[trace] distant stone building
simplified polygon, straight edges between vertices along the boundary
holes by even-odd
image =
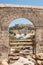
[[[15,29],[9,30],[12,32],[16,34],[27,34],[33,31],[35,31],[33,30],[29,31],[31,30],[27,28],[33,28],[34,29],[34,26],[31,24],[17,24],[15,25],[17,28],[20,27],[24,27],[22,29]]]

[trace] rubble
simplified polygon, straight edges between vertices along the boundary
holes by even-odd
[[[10,65],[35,65],[36,61],[35,63],[35,60],[30,57],[27,58],[21,57],[14,63]]]

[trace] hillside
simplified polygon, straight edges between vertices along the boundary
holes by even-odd
[[[28,25],[24,24],[17,24],[14,26],[9,28],[9,32],[10,38],[14,38],[15,40],[15,38],[20,39],[26,39],[27,37],[27,39],[31,37],[29,36],[33,37],[34,33],[34,29],[35,30],[33,25],[27,24]]]
[[[34,29],[34,26],[31,24],[16,24],[15,26],[8,28],[11,30],[17,30],[18,29],[19,30],[24,28],[30,30]]]

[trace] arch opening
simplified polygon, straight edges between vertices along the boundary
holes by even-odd
[[[13,37],[15,40],[16,38],[19,39],[17,38],[22,39],[24,38],[25,39],[28,38],[26,39],[33,37],[35,35],[35,31],[33,30],[35,30],[34,26],[32,22],[24,18],[19,18],[15,20],[10,23],[9,27],[9,31],[12,35],[11,36],[14,36],[15,34],[15,38]],[[26,31],[27,31],[27,32],[26,33]],[[31,33],[30,34],[30,32],[31,32]],[[16,35],[17,35],[17,36],[16,37]]]
[[[29,56],[30,54],[35,54],[34,43],[33,39],[35,39],[35,29],[33,23],[30,21],[24,18],[19,18],[14,20],[9,24],[9,45],[10,45],[10,54],[15,54],[15,58],[16,56],[18,57],[17,60],[19,57],[20,56],[24,54],[26,57],[28,53]],[[16,55],[17,53],[19,56]],[[23,52],[21,53],[21,52]],[[27,51],[26,50],[27,50]],[[24,53],[25,53],[25,54]],[[13,58],[13,57],[12,58]]]

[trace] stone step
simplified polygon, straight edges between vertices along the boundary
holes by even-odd
[[[32,44],[32,42],[12,42],[14,43],[10,42],[10,44]]]
[[[10,53],[9,56],[17,56],[15,55],[19,56],[20,52],[21,54],[22,52],[27,54],[28,53],[29,55],[29,52],[33,52],[33,50],[23,50],[18,53],[14,53],[16,52],[13,53]]]
[[[11,64],[17,61],[19,59],[10,59],[10,64]]]
[[[25,52],[30,53],[28,52],[33,52],[33,50],[29,50],[25,49],[27,50],[21,50],[14,52],[16,51],[10,51],[10,54],[17,54],[15,53]],[[11,52],[12,52],[13,53],[11,53]]]
[[[18,43],[16,44],[8,44],[11,46],[27,46],[31,45],[30,46],[34,44],[31,44],[23,43],[24,44],[20,43],[22,44]]]
[[[29,46],[13,46],[9,48],[16,48],[14,49],[19,48],[24,48],[28,47],[29,49]],[[32,47],[33,47],[33,46],[32,45]]]
[[[34,40],[30,39],[23,39],[25,40],[22,39],[20,40],[10,40],[10,42],[32,42]]]
[[[19,56],[19,53],[14,53],[16,54],[9,54],[9,56]]]
[[[23,50],[28,49],[29,50],[33,49],[33,46],[13,46],[15,47],[10,47],[10,49],[17,50],[15,49],[19,50]]]
[[[15,59],[13,60],[18,59],[19,59],[20,56],[9,56],[10,59]]]
[[[15,54],[9,54],[9,57],[13,57],[11,58],[18,56],[20,56],[22,53],[19,53]],[[29,55],[30,53],[29,52],[25,52],[22,54],[27,55]],[[34,53],[31,51],[31,54],[32,54]]]

